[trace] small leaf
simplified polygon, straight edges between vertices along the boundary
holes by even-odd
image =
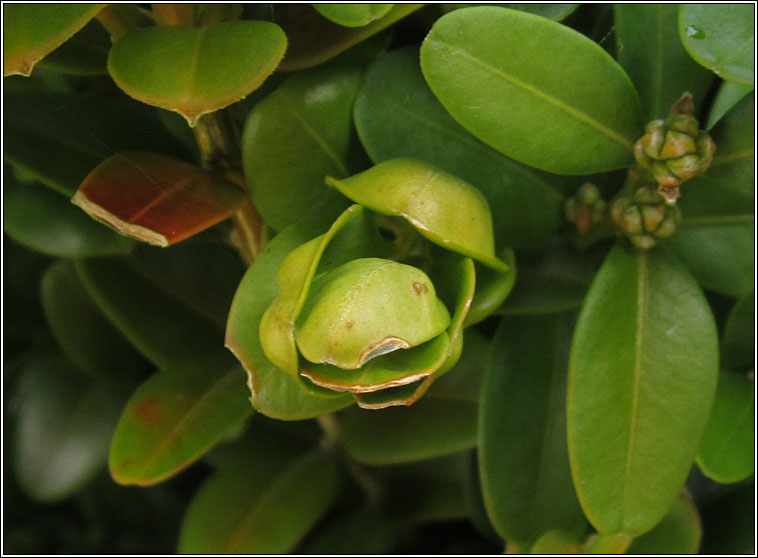
[[[355,125],[362,142],[375,164],[398,157],[413,157],[430,163],[465,180],[482,191],[494,211],[492,216],[495,237],[501,245],[518,247],[531,246],[543,242],[553,234],[559,225],[561,196],[550,183],[551,177],[507,158],[475,138],[451,117],[433,94],[424,80],[419,66],[418,51],[415,47],[406,47],[383,54],[366,72],[354,107]]]
[[[291,76],[283,84],[251,110],[245,124],[242,141],[243,162],[246,179],[256,206],[267,223],[276,230],[281,230],[293,223],[311,218],[322,218],[326,224],[337,217],[350,203],[337,193],[323,184],[325,175],[345,177],[353,170],[359,170],[353,162],[356,143],[351,120],[351,108],[357,92],[362,69],[356,64],[342,65],[330,64]]]
[[[590,288],[575,330],[570,363],[567,402],[568,446],[575,486],[585,514],[601,533],[641,534],[649,530],[663,518],[682,486],[694,459],[715,391],[718,368],[717,335],[713,317],[707,302],[694,280],[672,255],[661,248],[644,253],[619,244],[609,254]]]
[[[221,439],[231,433],[251,412],[244,381],[244,374],[228,355],[222,353],[222,358],[189,361],[166,368],[153,375],[133,393],[122,414],[111,443],[109,460],[111,474],[116,481],[122,484],[152,485],[176,474],[203,455]]]
[[[460,124],[485,143],[514,159],[539,169],[562,174],[587,174],[628,166],[632,157],[631,146],[642,130],[637,94],[627,75],[603,49],[582,35],[562,25],[534,15],[503,8],[482,6],[452,12],[438,19],[421,47],[421,66],[427,82],[445,107]]]
[[[160,246],[167,246],[179,242],[212,226],[233,214],[246,200],[244,193],[229,183],[209,172],[184,162],[160,155],[143,152],[129,152],[110,157],[91,172],[82,183],[72,200],[94,218],[107,224],[123,234]]]
[[[634,540],[627,550],[627,554],[636,555],[645,555],[649,554],[660,555],[671,555],[694,554],[698,553],[701,537],[701,524],[699,514],[691,497],[686,491],[682,491],[667,514],[659,524],[649,532]]]
[[[364,26],[384,16],[393,8],[394,4],[313,4],[313,7],[323,16],[337,24],[348,27],[359,27]]]
[[[714,71],[720,78],[751,86],[754,82],[754,11],[752,6],[745,4],[730,4],[722,6],[714,4],[685,4],[680,7],[679,16],[679,33],[682,43],[694,60],[703,66]]]
[[[571,324],[570,317],[566,314],[523,318],[509,317],[503,319],[496,333],[481,393],[482,404],[479,419],[479,460],[484,500],[492,525],[505,540],[525,544],[533,542],[544,532],[554,529],[579,529],[586,523],[572,484],[565,438],[565,407],[566,375]]]
[[[131,96],[145,103],[178,112],[193,126],[202,115],[219,109],[239,100],[257,88],[279,64],[287,47],[286,37],[277,25],[264,21],[231,21],[207,27],[157,26],[136,30],[114,44],[109,54],[108,71],[118,86]]]
[[[108,446],[124,399],[122,385],[109,381],[92,382],[80,374],[64,359],[56,355],[36,355],[26,366],[18,386],[18,401],[19,415],[16,436],[15,469],[19,482],[26,492],[36,500],[50,502],[62,500],[79,490],[84,483],[105,466]]]
[[[83,371],[94,377],[129,375],[139,371],[144,365],[142,360],[117,330],[108,322],[87,292],[77,274],[73,263],[68,261],[59,261],[48,269],[41,281],[41,296],[43,308],[53,334],[67,357]]]
[[[745,374],[728,371],[721,371],[715,399],[702,439],[697,461],[700,468],[707,476],[721,483],[733,483],[745,479],[754,473],[755,438],[755,383],[747,378]]]
[[[361,27],[354,28],[344,27],[328,20],[311,7],[293,5],[279,4],[273,7],[273,21],[282,28],[289,39],[287,54],[277,69],[281,71],[301,70],[325,62],[356,44],[386,28],[420,8],[424,4],[398,4],[382,17]]]
[[[235,467],[219,471],[202,486],[191,502],[183,522],[178,552],[193,554],[288,554],[329,508],[337,495],[338,481],[337,470],[330,457],[318,450],[301,458],[284,468],[273,470],[258,467],[254,459],[244,467]]]
[[[614,4],[618,61],[633,81],[640,95],[645,120],[664,118],[672,104],[676,102],[684,91],[689,91],[698,104],[702,102],[713,79],[714,75],[695,63],[684,49],[678,35],[678,20],[679,6],[675,4]]]
[[[721,357],[723,366],[731,370],[747,370],[755,365],[755,294],[751,293],[738,300],[730,313],[724,328],[721,350]]]
[[[30,75],[34,66],[37,62],[55,49],[80,29],[103,8],[105,4],[15,4],[3,8],[3,54],[4,76],[15,74]]]
[[[64,197],[37,183],[18,185],[12,177],[6,176],[3,185],[4,219],[4,231],[12,238],[25,246],[48,255],[62,257],[89,257],[125,253],[132,247],[133,241],[94,221],[75,207]]]

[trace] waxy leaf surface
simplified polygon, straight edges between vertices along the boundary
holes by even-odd
[[[239,100],[260,86],[279,64],[287,47],[287,40],[281,29],[273,23],[262,21],[233,21],[205,27],[157,26],[140,29],[117,41],[111,49],[108,61],[108,71],[118,86],[131,96],[143,102],[180,113],[192,127],[202,115],[219,109]]]
[[[542,3],[531,3],[529,4],[491,4],[493,5],[529,13],[550,19],[556,21],[561,21],[576,10],[579,4],[564,4]],[[443,4],[443,9],[450,11],[451,10],[467,8],[476,6],[478,4]]]
[[[337,24],[348,27],[361,27],[381,18],[385,15],[393,8],[394,4],[313,4],[313,7],[323,16]]]
[[[611,251],[592,284],[575,330],[570,363],[567,402],[568,448],[577,494],[587,517],[601,533],[642,534],[661,520],[675,499],[694,460],[707,417],[715,392],[718,369],[718,340],[712,313],[698,285],[672,254],[660,248],[647,252],[638,251],[620,242]]]
[[[421,47],[421,65],[426,81],[448,111],[461,125],[485,143],[520,162],[547,171],[563,174],[586,174],[628,166],[632,158],[631,148],[642,128],[637,94],[629,78],[620,67],[600,46],[569,28],[541,17],[504,8],[484,6],[451,12],[437,21]]]
[[[37,62],[55,49],[80,29],[103,8],[104,4],[10,4],[3,8],[3,75],[19,74],[28,76]]]
[[[680,6],[679,19],[679,35],[684,46],[695,61],[714,72],[723,79],[751,86],[754,82],[754,24],[755,18],[754,7],[748,4],[684,4]]]
[[[242,191],[216,175],[187,163],[157,154],[142,152],[130,152],[112,156],[95,168],[84,180],[72,200],[94,218],[106,223],[121,233],[163,247],[179,242],[212,226],[233,214],[247,199]]]
[[[490,520],[499,534],[509,542],[530,543],[548,530],[581,528],[585,520],[573,487],[569,465],[565,433],[565,409],[566,379],[571,327],[570,315],[552,315],[547,316],[503,318],[495,336],[481,393],[478,451],[484,501]]]
[[[478,140],[456,122],[439,102],[425,82],[419,66],[418,51],[415,47],[405,47],[382,55],[366,72],[354,108],[356,128],[363,144],[375,164],[398,157],[413,157],[430,163],[465,180],[483,192],[492,209],[495,238],[504,246],[524,247],[543,242],[558,229],[561,195],[550,184],[550,176],[534,170],[508,158]]]
[[[244,373],[230,355],[222,353],[221,358],[197,359],[163,369],[150,377],[131,396],[121,416],[111,444],[109,461],[111,474],[116,481],[122,484],[152,485],[174,475],[200,457],[221,439],[231,433],[252,411],[247,399]]]

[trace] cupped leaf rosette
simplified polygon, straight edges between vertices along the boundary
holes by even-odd
[[[489,205],[475,187],[422,161],[394,158],[352,177],[339,180],[328,177],[326,182],[357,203],[342,213],[326,232],[296,247],[283,258],[277,272],[276,294],[261,316],[258,329],[260,347],[268,362],[294,379],[303,392],[318,398],[338,398],[350,393],[362,408],[376,408],[411,404],[424,394],[433,381],[455,364],[461,353],[463,327],[486,316],[501,303],[514,283],[513,267],[496,256]],[[234,302],[226,342],[245,364],[244,343],[237,341],[232,326],[237,314]],[[247,359],[254,405],[257,390],[264,389],[253,360]],[[505,251],[505,258],[512,260],[512,251]]]

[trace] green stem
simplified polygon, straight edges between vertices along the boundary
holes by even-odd
[[[197,6],[193,4],[161,4],[157,3],[151,5],[154,18],[157,25],[170,26],[194,26],[196,22],[196,14]]]

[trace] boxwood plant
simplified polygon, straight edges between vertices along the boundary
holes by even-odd
[[[754,553],[754,4],[431,4],[8,4],[3,5],[4,77],[4,314],[5,548],[8,552],[359,553]]]

